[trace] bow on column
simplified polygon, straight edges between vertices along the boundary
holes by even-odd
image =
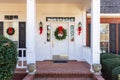
[[[39,25],[40,26],[39,29],[39,33],[42,34],[43,30],[43,25],[41,21]]]
[[[82,27],[81,21],[80,23],[79,21],[78,28],[78,34],[79,36],[82,30],[81,26]]]

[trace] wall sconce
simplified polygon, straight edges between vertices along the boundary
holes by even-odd
[[[39,33],[42,34],[43,30],[43,25],[41,21],[40,20],[39,27]]]
[[[79,36],[82,30],[82,25],[80,21],[78,24],[78,34]]]

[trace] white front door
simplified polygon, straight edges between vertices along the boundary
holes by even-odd
[[[69,34],[68,30],[69,32],[69,23],[65,22],[58,23],[56,22],[51,24],[52,30],[52,44],[51,42],[52,50],[52,55],[67,55],[67,57],[69,52],[68,51],[69,40],[68,42],[69,37],[68,32]],[[57,40],[55,37],[54,33],[55,33],[56,28],[60,27],[58,26],[62,26],[65,30],[66,28],[66,31],[67,35],[65,39],[61,40]]]

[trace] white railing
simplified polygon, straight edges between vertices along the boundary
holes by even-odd
[[[26,48],[18,48],[18,57],[17,68],[26,68]]]
[[[83,54],[85,61],[87,61],[90,65],[91,63],[92,59],[91,61],[92,57],[91,59],[92,56],[91,49],[90,47],[83,46]]]

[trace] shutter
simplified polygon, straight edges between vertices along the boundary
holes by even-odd
[[[120,55],[120,24],[118,24],[118,52]]]
[[[0,22],[0,35],[3,35],[3,22]]]
[[[26,48],[26,23],[24,22],[19,22],[19,48]]]
[[[110,24],[109,31],[109,42],[110,40],[109,45],[110,53],[116,53],[116,24]]]
[[[91,24],[89,23],[87,27],[87,31],[86,29],[87,33],[87,40],[86,43],[87,41],[87,46],[90,47],[91,45],[90,41],[91,43]]]

